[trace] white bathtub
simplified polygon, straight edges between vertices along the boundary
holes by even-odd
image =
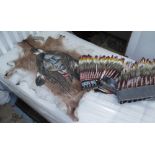
[[[39,32],[41,31],[33,32],[28,32],[0,32],[0,81],[4,83],[7,87],[34,109],[49,121],[52,122],[73,122],[66,113],[64,108],[58,105],[59,99],[52,94],[47,96],[48,99],[45,98],[46,94],[43,94],[44,97],[39,96],[30,88],[28,83],[24,83],[21,87],[16,85],[12,82],[5,79],[4,76],[9,67],[6,63],[16,59],[17,59],[19,53],[21,52],[19,48],[18,49],[16,43],[24,39],[30,34],[37,36],[42,36],[46,38],[50,36],[57,38],[60,34],[65,36],[64,43],[66,48],[69,49],[78,51],[81,55],[83,54],[100,55],[117,55],[105,49],[99,47],[95,45],[77,37],[70,33],[66,32]],[[144,101],[132,103],[128,103],[121,105],[119,104],[115,95],[108,95],[100,93],[94,93],[92,90],[84,95],[80,101],[79,106],[76,111],[79,118],[79,122],[155,122],[155,101]],[[130,60],[127,57],[126,60]],[[123,56],[118,55],[119,57]]]

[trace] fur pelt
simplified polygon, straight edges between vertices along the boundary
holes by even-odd
[[[47,80],[46,81],[45,85],[57,96],[62,100],[65,104],[67,108],[67,112],[71,117],[72,119],[77,120],[77,118],[74,113],[76,109],[78,106],[78,104],[84,93],[84,92],[85,91],[81,90],[80,81],[74,78],[70,86],[71,89],[70,90],[69,95],[68,93],[64,93],[59,85],[57,84],[52,83]],[[50,37],[45,41],[44,42],[42,41],[37,40],[31,36],[30,36],[25,40],[27,41],[36,48],[39,48],[45,51],[51,51],[49,52],[56,51],[66,53],[78,60],[80,56],[76,51],[73,51],[65,50],[63,43],[63,40],[64,36],[61,36],[57,39]],[[22,57],[15,61],[15,67],[7,74],[7,78],[8,78],[13,74],[16,69],[21,69],[32,72],[33,74],[37,74],[36,57],[31,51],[31,47],[24,41],[23,41],[18,44],[21,48],[22,47],[24,54]]]

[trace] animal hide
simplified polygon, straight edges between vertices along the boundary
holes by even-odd
[[[36,57],[37,56],[33,54],[31,50],[31,47],[27,42],[31,44],[34,47],[38,49],[41,49],[45,51],[49,51],[52,55],[52,51],[56,51],[61,53],[65,53],[69,55],[75,59],[78,60],[80,56],[76,51],[73,51],[65,50],[63,43],[63,40],[64,36],[61,36],[57,39],[51,38],[53,37],[48,37],[48,39],[44,41],[43,40],[39,40],[30,36],[26,39],[26,40],[19,43],[19,46],[22,47],[24,54],[23,56],[16,61],[15,62],[15,67],[7,74],[7,78],[9,78],[17,69],[21,69],[32,72],[32,73],[36,75],[37,73]],[[73,79],[70,84],[70,88],[69,93],[67,93],[64,91],[63,90],[60,83],[58,83],[52,82],[46,79],[45,85],[57,96],[62,100],[65,104],[67,108],[67,112],[72,119],[74,120],[78,120],[74,113],[78,105],[78,104],[84,93],[83,89],[82,91],[81,88],[80,81],[77,79],[73,77]],[[59,76],[55,74],[56,78],[59,79]]]

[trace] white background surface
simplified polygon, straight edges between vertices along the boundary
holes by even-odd
[[[132,34],[127,48],[126,55],[127,56],[132,59],[137,60],[141,59],[143,57],[153,59],[155,58],[155,31],[134,31]]]

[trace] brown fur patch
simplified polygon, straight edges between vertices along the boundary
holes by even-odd
[[[70,95],[66,93],[63,92],[58,85],[52,83],[46,80],[46,81],[45,85],[57,96],[61,98],[62,101],[66,104],[67,108],[67,112],[73,119],[77,120],[77,119],[74,114],[75,109],[77,108],[78,104],[84,93],[85,92],[81,90],[80,82],[76,79],[73,79],[70,90]],[[29,36],[27,39],[28,42],[36,48],[39,48],[44,50],[45,51],[57,51],[66,53],[72,56],[73,58],[77,59],[81,56],[79,54],[74,51],[68,51],[64,48],[63,43],[63,36],[61,36],[57,39],[50,37],[46,40],[44,44],[43,44],[36,40],[34,40],[32,36]],[[18,59],[15,63],[15,67],[13,71],[12,70],[12,74],[15,69],[22,69],[27,70],[35,74],[37,73],[36,58],[36,56],[30,51],[31,47],[25,42],[24,41],[18,44],[22,47],[24,52],[24,56]]]

